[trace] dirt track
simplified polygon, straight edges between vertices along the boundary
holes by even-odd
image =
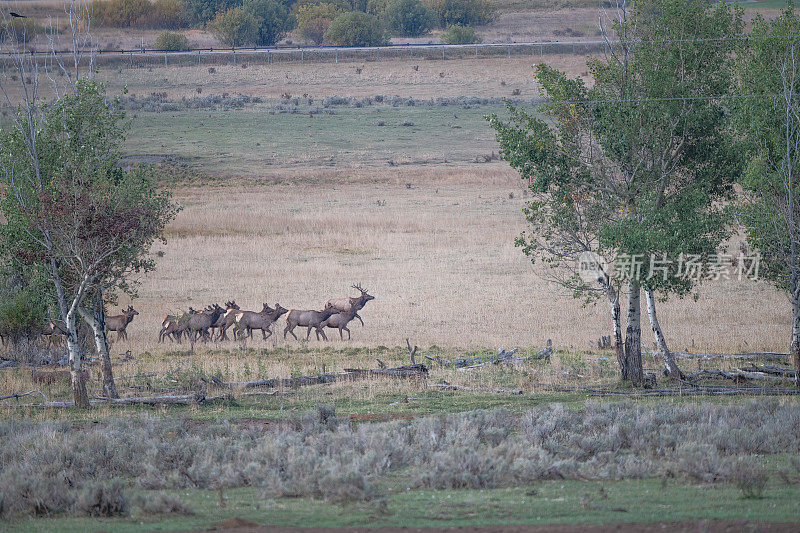
[[[634,532],[653,533],[657,532],[692,533],[698,532],[709,533],[759,532],[793,533],[800,530],[800,523],[757,523],[741,521],[699,520],[691,522],[623,523],[600,525],[565,525],[561,524],[541,525],[505,525],[476,527],[468,526],[448,528],[408,528],[404,527],[348,528],[347,531],[358,533],[538,533],[595,533],[618,532],[623,533]],[[234,518],[214,525],[203,531],[228,531],[236,533],[331,533],[345,530],[336,528],[302,528],[271,526],[264,526],[242,519]]]

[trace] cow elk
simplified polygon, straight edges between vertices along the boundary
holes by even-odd
[[[239,310],[240,312],[240,306],[235,303],[235,299],[226,303],[225,312],[218,317],[215,323],[211,326],[212,332],[212,338],[213,336],[213,330],[219,330],[218,340],[223,340],[226,338],[225,333],[226,326],[225,326],[228,315],[236,315]]]
[[[351,287],[361,292],[360,296],[353,298],[337,298],[328,300],[325,305],[325,309],[332,308],[336,311],[347,312],[355,308],[354,317],[359,319],[363,327],[364,323],[358,313],[365,306],[367,302],[375,298],[362,288],[360,284],[356,284]]]
[[[338,329],[340,334],[340,339],[343,340],[343,331],[348,331],[348,341],[351,337],[351,333],[347,325],[351,321],[357,316],[357,311],[355,307],[351,307],[350,311],[343,311],[334,313],[321,324],[321,328],[325,328],[325,327]]]
[[[118,334],[117,340],[121,340],[122,339],[127,340],[127,336],[126,329],[129,323],[133,320],[134,316],[139,314],[131,305],[128,308],[123,310],[122,314],[108,317],[106,319],[106,327],[107,331],[116,331]]]
[[[262,311],[258,313],[247,311],[243,312],[236,317],[236,328],[234,334],[236,337],[236,330],[240,333],[244,330],[247,337],[252,337],[252,331],[256,329],[261,330],[264,341],[272,335],[271,325],[277,321],[279,317],[288,312],[288,309],[283,308],[280,304],[276,303],[276,309],[270,308],[268,304],[264,303]]]
[[[42,336],[46,336],[48,340],[48,348],[52,347],[52,346],[56,341],[54,340],[56,336],[62,337],[66,337],[66,329],[62,326],[53,320],[49,320],[47,324],[42,327],[41,334]]]
[[[309,340],[312,328],[315,329],[317,340],[319,340],[321,335],[324,340],[328,340],[323,329],[322,330],[321,324],[337,311],[334,307],[329,307],[321,311],[307,310],[290,310],[287,316],[287,325],[284,331],[284,340],[286,337],[287,332],[292,334],[295,339],[299,340],[293,332],[295,326],[308,327],[306,340]]]
[[[209,338],[209,329],[226,310],[215,303],[201,312],[192,314],[186,324],[186,328],[192,342],[196,341],[198,334],[205,343]]]

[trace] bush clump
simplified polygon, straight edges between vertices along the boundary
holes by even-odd
[[[459,24],[464,26],[471,25],[480,25],[488,23],[492,19],[494,7],[489,0],[426,0],[426,3],[432,11],[436,14],[438,21],[440,27],[445,28],[451,25]]]
[[[297,7],[295,15],[296,27],[298,33],[302,39],[309,40],[316,45],[322,44],[326,32],[335,18],[344,12],[340,7],[332,3],[319,3],[310,5],[302,5]]]
[[[446,31],[441,35],[441,44],[473,44],[482,42],[482,40],[473,27],[469,26],[464,26],[459,24],[455,24],[448,27]]]
[[[336,46],[354,47],[367,46],[380,46],[388,44],[387,34],[383,24],[378,17],[364,12],[353,11],[340,14],[333,20],[324,35],[324,42]]]
[[[76,503],[76,507],[78,514],[91,517],[110,517],[127,516],[129,513],[129,503],[124,490],[122,482],[116,480],[109,482],[99,482],[85,489],[79,496]]]
[[[188,38],[183,34],[172,32],[162,32],[157,38],[153,47],[157,50],[166,51],[184,51],[189,49],[189,45]]]
[[[92,3],[91,10],[92,23],[101,26],[128,28],[166,29],[177,29],[186,26],[186,20],[184,16],[184,5],[179,0],[112,0],[96,0]]]
[[[247,8],[241,6],[222,11],[217,13],[213,21],[209,22],[208,27],[223,44],[234,47],[249,46],[255,45],[259,37],[259,22],[255,15]]]
[[[382,17],[388,27],[395,35],[416,37],[427,33],[437,25],[437,15],[419,0],[391,0],[382,12]]]

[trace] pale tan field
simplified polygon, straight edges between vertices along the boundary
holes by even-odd
[[[318,98],[332,95],[362,97],[379,94],[428,99],[440,97],[474,96],[479,97],[510,97],[512,88],[520,90],[519,98],[533,98],[539,95],[533,82],[534,64],[542,62],[566,72],[573,77],[586,73],[586,56],[546,54],[542,56],[535,55],[445,60],[396,59],[384,61],[349,62],[340,64],[294,61],[285,63],[237,65],[214,65],[214,72],[210,74],[208,65],[199,65],[141,68],[101,69],[98,76],[107,83],[110,92],[117,94],[125,87],[131,93],[144,97],[154,92],[166,93],[169,98],[198,96],[197,89],[201,89],[201,95],[229,93],[234,94],[240,93],[263,98],[279,98],[284,94],[299,96],[306,94]],[[505,88],[501,88],[500,82],[505,82]]]
[[[303,183],[256,187],[197,188],[177,191],[176,198],[185,208],[168,230],[168,245],[154,247],[165,255],[157,258],[157,271],[143,279],[139,300],[133,303],[141,313],[129,328],[129,341],[114,348],[156,351],[155,340],[164,313],[234,299],[247,310],[260,308],[262,301],[299,309],[320,309],[327,298],[352,294],[351,283],[361,282],[377,297],[362,312],[367,327],[353,326],[353,346],[402,345],[406,337],[423,347],[434,345],[463,348],[540,345],[551,337],[557,347],[589,348],[589,342],[608,332],[610,325],[604,304],[584,308],[567,292],[545,282],[512,242],[523,228],[522,191],[515,174],[499,165],[472,170],[386,171],[376,183],[373,175],[363,176],[364,182],[311,184]],[[702,286],[698,302],[676,300],[661,306],[662,324],[675,349],[693,345],[698,350],[782,349],[789,327],[787,301],[765,284],[727,281]],[[255,342],[254,346],[283,346],[281,318],[274,340]]]

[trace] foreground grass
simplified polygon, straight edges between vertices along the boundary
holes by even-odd
[[[223,521],[236,517],[264,525],[307,527],[399,526],[404,527],[448,527],[505,524],[603,524],[629,522],[687,521],[701,519],[741,520],[763,522],[794,522],[800,513],[800,487],[774,484],[768,487],[761,500],[743,499],[740,490],[731,485],[693,485],[665,483],[660,480],[638,480],[607,482],[561,480],[505,489],[463,490],[407,490],[398,484],[384,505],[368,504],[336,505],[306,498],[266,498],[251,488],[227,490],[223,494],[225,507],[221,507],[219,492],[194,489],[168,492],[179,498],[196,513],[190,516],[145,516],[136,511],[128,518],[71,518],[59,517],[24,519],[8,525],[8,532],[37,531],[163,531],[207,528]]]

